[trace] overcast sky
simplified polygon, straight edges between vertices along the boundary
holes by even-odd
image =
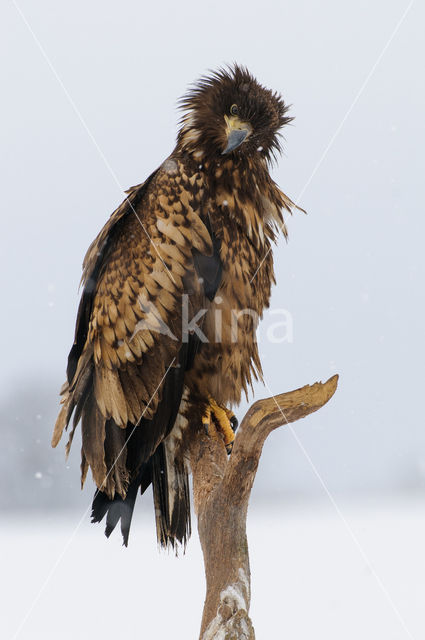
[[[425,433],[421,405],[424,392],[424,163],[423,4],[417,1],[405,15],[408,1],[345,2],[333,1],[261,2],[81,2],[65,3],[21,0],[2,4],[0,20],[0,54],[2,74],[0,177],[2,184],[2,335],[1,397],[4,401],[35,380],[49,389],[53,403],[64,377],[67,353],[72,342],[82,261],[86,248],[123,196],[123,190],[144,180],[173,149],[178,117],[175,103],[191,83],[207,70],[234,60],[246,65],[261,82],[283,94],[296,121],[285,132],[285,152],[272,174],[282,189],[308,211],[308,217],[298,213],[288,220],[289,242],[280,241],[275,250],[277,280],[271,308],[288,310],[293,318],[293,343],[276,345],[260,341],[267,388],[255,387],[256,398],[325,379],[337,371],[341,375],[339,391],[327,407],[295,426],[298,439],[288,430],[273,434],[264,452],[257,489],[272,485],[278,489],[324,493],[316,470],[331,492],[367,488],[395,490],[425,485]]]

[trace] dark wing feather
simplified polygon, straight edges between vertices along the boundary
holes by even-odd
[[[156,174],[158,170],[150,175],[145,182],[128,190],[128,196],[121,206],[117,209],[103,228],[101,233],[89,248],[83,266],[84,270],[82,280],[84,286],[78,309],[74,341],[68,357],[67,372],[68,383],[71,384],[74,377],[79,359],[82,353],[87,339],[90,320],[96,288],[101,272],[106,263],[108,255],[121,230],[120,220],[137,206],[144,196],[150,183]]]
[[[211,237],[212,241],[213,250],[211,255],[206,255],[195,249],[192,251],[195,268],[199,278],[202,278],[202,284],[205,296],[211,301],[214,299],[222,277],[222,271],[223,267],[220,255],[221,240],[212,232],[209,217],[206,222],[206,225]]]

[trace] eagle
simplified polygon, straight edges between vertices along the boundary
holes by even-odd
[[[190,535],[189,442],[202,430],[221,440],[230,455],[237,421],[231,409],[262,374],[255,334],[257,324],[269,302],[274,277],[272,247],[279,230],[286,231],[283,214],[296,206],[278,187],[268,172],[281,149],[281,128],[292,120],[281,96],[261,85],[245,67],[234,64],[203,76],[180,101],[182,115],[175,150],[144,182],[129,189],[122,204],[115,210],[89,248],[83,262],[82,293],[78,310],[74,341],[68,357],[66,380],[61,390],[61,406],[51,442],[55,448],[73,418],[66,451],[68,455],[77,425],[82,423],[81,482],[83,487],[89,467],[97,488],[92,505],[92,523],[105,519],[108,538],[120,520],[123,543],[127,545],[136,497],[152,484],[158,543],[165,547],[185,546]]]

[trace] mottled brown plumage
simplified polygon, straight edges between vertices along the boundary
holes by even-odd
[[[256,82],[246,69],[236,66],[202,79],[182,100],[183,116],[175,151],[143,184],[133,187],[91,245],[84,260],[82,281],[84,288],[80,304],[74,342],[68,359],[67,380],[62,389],[62,407],[55,426],[52,443],[55,447],[74,413],[73,425],[67,447],[68,451],[78,422],[82,424],[82,483],[90,466],[98,490],[93,503],[93,518],[96,522],[107,515],[107,536],[120,519],[126,544],[137,491],[153,484],[159,541],[163,544],[185,542],[191,530],[185,440],[194,436],[211,397],[220,405],[237,404],[255,378],[261,378],[261,367],[255,337],[256,321],[268,305],[274,276],[271,245],[279,228],[286,234],[282,213],[294,206],[271,179],[268,168],[271,157],[279,151],[278,130],[289,121],[282,99]],[[187,330],[187,322],[199,313],[198,331]]]

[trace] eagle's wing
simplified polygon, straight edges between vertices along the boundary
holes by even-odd
[[[191,357],[189,344],[182,344],[182,296],[186,293],[189,314],[193,312],[203,296],[194,262],[194,255],[210,256],[215,253],[210,233],[200,214],[201,184],[191,184],[175,160],[170,159],[143,184],[130,190],[128,197],[112,216],[88,250],[84,263],[83,281],[84,287],[79,309],[74,343],[69,356],[66,382],[62,390],[62,407],[56,423],[52,441],[53,447],[57,444],[74,411],[73,429],[67,446],[69,450],[75,428],[81,417],[82,427],[82,482],[90,465],[97,486],[111,499],[117,494],[125,498],[132,472],[150,457],[171,428],[170,423],[175,419],[183,388],[182,377]],[[137,451],[128,447],[129,428],[143,420],[143,429],[138,428]],[[172,396],[164,401],[164,393]]]

